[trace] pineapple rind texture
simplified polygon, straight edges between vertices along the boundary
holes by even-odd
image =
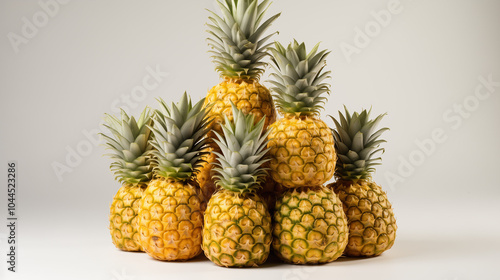
[[[235,104],[237,108],[241,110],[246,114],[251,114],[255,116],[254,121],[256,123],[260,121],[263,117],[266,117],[264,128],[266,128],[272,123],[276,122],[276,113],[272,97],[269,90],[255,80],[236,80],[226,79],[211,89],[206,97],[205,104],[214,104],[209,113],[209,117],[213,117],[212,129],[217,133],[222,134],[222,130],[221,126],[224,122],[224,116],[228,116],[229,120],[233,121],[231,102]],[[208,137],[213,139],[214,135],[211,131]]]
[[[352,182],[340,180],[329,185],[339,197],[342,202],[348,221],[350,234],[349,238],[349,242],[345,251],[345,256],[358,257],[362,256],[367,257],[378,256],[393,246],[396,236],[397,226],[391,203],[389,201],[385,192],[376,183],[363,180]]]
[[[151,181],[144,193],[139,214],[139,229],[141,245],[146,252],[155,259],[170,261],[181,261],[190,259],[195,257],[201,253],[203,214],[205,207],[204,199],[198,188],[190,184],[177,181],[161,179]]]
[[[348,242],[348,229],[346,217],[343,211],[341,202],[331,189],[322,186],[320,187],[291,189],[286,191],[277,201],[274,215],[273,246],[274,251],[279,258],[288,263],[301,264],[320,264],[334,261],[341,256]]]
[[[270,142],[268,143],[270,159],[270,173],[276,182],[287,188],[304,187],[309,187],[322,185],[331,179],[334,174],[336,159],[333,136],[327,125],[321,120],[313,116],[304,116],[299,118],[291,117],[286,117],[277,121],[270,126],[271,132],[269,136]]]
[[[119,190],[115,196],[111,205],[109,218],[110,222],[110,230],[113,244],[118,248],[125,251],[142,251],[140,244],[140,240],[138,228],[138,219],[137,214],[139,213],[140,203],[144,189],[140,186],[123,185]]]
[[[240,194],[223,189],[213,195],[208,204],[204,219],[203,240],[203,250],[208,259],[220,266],[229,267],[250,267],[257,266],[264,263],[268,257],[272,240],[271,223],[271,217],[269,213],[265,202],[257,195],[253,193]]]

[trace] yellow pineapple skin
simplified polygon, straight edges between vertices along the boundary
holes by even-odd
[[[269,141],[268,145],[270,158],[270,172],[274,180],[286,188],[305,187],[321,186],[332,178],[334,171],[337,157],[334,146],[334,141],[332,133],[329,127],[321,120],[314,116],[297,116],[287,115],[271,125],[272,131],[268,137]]]
[[[191,184],[162,178],[151,180],[141,199],[139,218],[139,225],[140,243],[146,253],[155,259],[167,261],[184,261],[195,257],[201,253],[203,214],[205,207],[203,196],[198,188]]]
[[[269,256],[272,239],[271,224],[271,217],[265,203],[258,195],[249,193],[245,194],[239,194],[223,189],[221,189],[214,194],[208,203],[207,209],[205,213],[203,235],[203,250],[207,258],[219,266],[228,267],[254,267],[264,263]]]
[[[396,236],[397,226],[391,203],[389,201],[386,194],[379,185],[373,182],[365,180],[359,180],[356,182],[339,180],[329,185],[339,197],[343,203],[343,207],[348,220],[350,234],[348,244],[345,253],[346,256],[355,257],[369,257],[378,256],[393,246]]]
[[[140,205],[140,201],[144,193],[145,186],[136,185],[138,186],[123,185],[118,191],[114,198],[110,207],[110,214],[109,219],[110,223],[109,227],[113,244],[119,249],[126,251],[143,251],[141,247],[138,229],[138,216]]]
[[[312,187],[289,189],[277,200],[274,216],[273,233],[273,248],[276,255],[285,262],[296,264],[319,264],[331,262],[340,257],[347,245],[349,233],[348,230],[347,220],[342,208],[342,203],[332,190],[323,186]]]
[[[226,78],[220,83],[212,88],[208,93],[206,97],[205,104],[214,104],[207,116],[214,118],[212,125],[212,129],[222,135],[222,130],[220,125],[224,122],[224,115],[227,115],[230,121],[233,121],[231,102],[235,104],[239,110],[241,110],[246,114],[251,114],[255,116],[255,123],[266,117],[264,128],[266,128],[272,123],[276,122],[276,111],[270,91],[256,80],[250,80],[232,79]],[[214,134],[209,133],[209,138],[213,138]]]

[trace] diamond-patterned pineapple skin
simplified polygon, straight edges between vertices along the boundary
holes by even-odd
[[[265,129],[276,120],[276,112],[270,91],[256,80],[248,80],[226,79],[212,88],[208,93],[206,97],[205,104],[214,104],[208,116],[214,118],[212,129],[222,135],[222,130],[220,125],[224,120],[224,115],[228,116],[230,121],[232,121],[232,112],[231,101],[241,110],[246,114],[251,114],[255,116],[255,124],[265,116],[266,118],[264,128]],[[213,138],[215,135],[211,132],[208,137]]]
[[[114,198],[110,208],[110,215],[109,217],[110,223],[109,227],[113,244],[118,248],[125,251],[142,251],[140,244],[138,229],[138,216],[140,204],[140,199],[141,199],[145,188],[138,186],[123,185],[118,191]]]
[[[355,182],[339,180],[329,185],[339,197],[343,203],[343,207],[347,217],[350,231],[348,246],[345,251],[345,255],[353,257],[367,257],[378,256],[393,246],[396,236],[397,225],[391,204],[382,188],[373,182],[364,180],[359,180]]]
[[[273,129],[268,138],[270,141],[268,144],[270,159],[270,172],[274,180],[287,188],[320,186],[330,180],[333,176],[337,157],[335,152],[333,135],[328,126],[321,120],[313,116],[303,116],[297,117],[288,115],[274,123],[269,127]]]
[[[148,186],[143,195],[139,215],[139,225],[140,241],[144,251],[154,258],[159,260],[174,261],[181,261],[190,259],[195,257],[201,253],[202,232],[203,220],[203,213],[205,206],[203,197],[199,189],[191,184],[162,178],[151,181]]]
[[[244,194],[239,194],[223,189],[221,189],[213,195],[208,204],[204,219],[203,240],[203,249],[205,254],[211,261],[220,266],[229,267],[250,267],[257,266],[265,262],[270,252],[270,248],[272,240],[271,225],[271,217],[264,202],[258,195],[250,193]]]
[[[349,234],[346,216],[343,211],[341,202],[331,189],[322,186],[318,187],[288,189],[277,201],[274,215],[273,234],[273,249],[277,256],[286,262],[297,264],[318,264],[332,262],[341,256],[347,244]]]

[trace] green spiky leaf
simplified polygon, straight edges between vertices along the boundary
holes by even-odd
[[[220,15],[214,12],[210,11],[209,22],[207,31],[210,35],[207,41],[212,50],[211,52],[213,61],[216,65],[216,69],[223,77],[242,79],[253,79],[258,80],[263,72],[266,65],[262,60],[267,55],[270,44],[266,44],[266,41],[277,32],[265,36],[265,32],[276,18],[281,14],[274,15],[262,23],[265,13],[270,4],[267,0],[263,1],[259,4],[258,0],[230,0],[223,1],[217,0],[217,4],[220,9]]]
[[[323,81],[329,77],[330,71],[323,71],[326,64],[326,56],[330,53],[325,50],[318,52],[319,44],[314,47],[309,54],[307,53],[305,44],[295,41],[286,48],[277,42],[271,50],[272,54],[273,67],[276,72],[270,75],[275,79],[270,82],[274,85],[271,89],[279,110],[286,114],[301,115],[319,114],[326,100],[323,94],[329,92],[329,85]]]
[[[189,96],[184,92],[179,103],[168,106],[164,100],[159,99],[160,109],[156,110],[154,117],[154,125],[151,129],[154,136],[151,143],[156,149],[153,153],[156,164],[155,172],[157,176],[179,180],[188,180],[201,166],[202,162],[201,157],[206,154],[207,142],[205,136],[209,129],[209,124],[211,120],[207,118],[208,107],[203,107],[204,99],[193,105]]]
[[[108,134],[101,134],[105,141],[105,145],[112,152],[108,156],[114,160],[109,168],[114,172],[116,180],[121,183],[133,186],[146,184],[153,176],[153,172],[154,164],[152,154],[153,147],[149,143],[151,136],[151,131],[148,127],[152,122],[150,111],[147,107],[141,114],[137,121],[134,117],[129,115],[122,109],[120,118],[106,114],[104,126],[112,133]]]
[[[217,153],[219,163],[216,163],[215,176],[217,185],[231,191],[242,193],[255,191],[265,179],[268,171],[261,167],[265,161],[264,157],[268,150],[266,147],[268,142],[267,137],[271,131],[269,130],[263,134],[265,118],[263,118],[256,124],[254,124],[254,116],[250,114],[246,115],[232,103],[233,117],[233,121],[230,121],[225,115],[225,122],[222,126],[223,136],[216,132],[217,139],[215,140],[221,149],[221,153]]]
[[[338,157],[337,166],[335,173],[336,177],[346,180],[368,179],[375,170],[374,166],[379,165],[381,158],[379,157],[375,158],[376,155],[384,152],[384,149],[379,147],[385,140],[379,138],[383,132],[390,130],[387,128],[383,128],[376,130],[377,125],[379,124],[385,114],[380,115],[373,119],[369,119],[370,111],[364,110],[359,113],[355,112],[352,114],[344,107],[345,113],[339,112],[339,118],[336,119],[330,116],[335,124],[335,128],[332,131],[335,141],[335,146]]]

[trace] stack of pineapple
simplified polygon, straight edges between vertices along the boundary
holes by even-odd
[[[345,108],[345,115],[339,112],[339,119],[332,118],[336,129],[331,129],[320,118],[320,112],[327,101],[329,71],[325,71],[327,50],[319,50],[319,44],[307,53],[305,44],[295,41],[285,47],[279,43],[267,43],[275,33],[265,34],[279,13],[265,20],[264,16],[269,6],[269,0],[225,0],[217,1],[221,14],[211,12],[209,27],[212,58],[223,81],[210,90],[206,98],[194,103],[186,92],[177,103],[170,104],[159,98],[159,108],[152,113],[146,108],[137,120],[123,112],[120,118],[107,115],[106,119],[111,135],[103,135],[114,161],[110,166],[122,186],[113,200],[110,213],[110,229],[113,242],[117,248],[127,251],[144,251],[153,258],[166,261],[186,261],[203,253],[216,264],[227,267],[246,267],[263,265],[272,250],[283,261],[296,264],[316,264],[332,262],[341,256],[377,256],[393,245],[397,228],[391,205],[382,189],[370,177],[380,159],[375,156],[384,149],[378,147],[385,141],[379,138],[386,129],[374,130],[384,115],[370,119],[368,110],[351,114]],[[272,60],[271,91],[258,82],[266,65],[263,60],[268,54]],[[273,98],[282,117],[278,121]],[[336,182],[325,186],[335,176]]]
[[[325,50],[318,51],[318,44],[307,54],[305,44],[296,42],[285,48],[277,42],[272,50],[276,73],[273,73],[273,89],[279,110],[285,116],[271,125],[272,132],[269,136],[271,174],[276,181],[289,189],[277,200],[274,218],[273,247],[277,255],[284,261],[299,264],[313,264],[331,262],[341,256],[347,244],[348,236],[347,220],[342,208],[342,203],[331,189],[323,185],[333,177],[336,160],[333,135],[330,129],[319,117],[319,112],[326,99],[323,95],[330,90],[324,80],[329,77],[329,71],[324,71],[326,57],[329,53]]]

